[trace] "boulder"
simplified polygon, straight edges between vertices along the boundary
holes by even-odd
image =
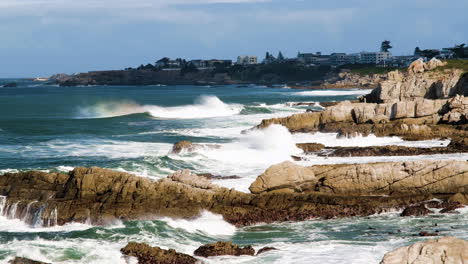
[[[194,255],[197,256],[207,257],[216,256],[230,255],[235,256],[247,255],[254,256],[256,251],[251,246],[241,247],[231,242],[216,242],[216,243],[204,245],[195,250]]]
[[[421,58],[412,62],[408,68],[408,73],[411,74],[415,74],[424,72],[426,68],[425,65],[424,60]]]
[[[217,144],[201,144],[193,143],[189,141],[180,141],[176,143],[175,143],[171,151],[172,154],[179,154],[185,152],[193,152],[204,148],[215,149],[219,149],[221,146]]]
[[[130,242],[125,247],[121,249],[121,253],[127,256],[137,257],[139,264],[192,264],[200,263],[202,262],[193,257],[189,255],[177,252],[173,249],[165,250],[158,247],[152,247],[144,243],[140,243]]]
[[[313,170],[306,167],[301,166],[289,161],[288,161],[275,165],[274,165],[269,168],[254,181],[249,188],[251,192],[256,194],[269,191],[281,189],[287,189],[296,191],[300,192],[305,189],[310,188],[310,186],[314,186],[317,180],[314,174]]]
[[[432,70],[438,67],[445,66],[447,63],[440,60],[436,58],[432,58],[431,60],[426,63],[425,62],[424,69],[427,70]]]
[[[430,210],[426,208],[424,204],[420,204],[422,205],[418,205],[410,206],[404,209],[400,216],[423,216],[428,214],[432,212]]]
[[[468,263],[468,241],[463,240],[451,237],[445,237],[435,240],[428,240],[423,242],[419,242],[412,245],[399,248],[385,254],[380,264],[424,264],[428,263],[435,264],[459,264]]]

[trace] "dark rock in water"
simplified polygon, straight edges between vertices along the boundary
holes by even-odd
[[[439,236],[439,233],[437,231],[433,233],[431,233],[426,231],[422,231],[417,235],[420,236],[424,237],[433,236]]]
[[[197,174],[198,176],[203,177],[207,179],[214,180],[221,180],[236,179],[240,179],[241,177],[236,175],[224,176],[218,175],[214,175],[210,173],[203,173],[201,174]]]
[[[410,206],[404,209],[404,211],[399,215],[402,216],[422,216],[431,213],[431,211],[430,210],[426,208],[424,204],[419,205],[411,206]]]
[[[15,257],[14,259],[9,261],[9,264],[50,264],[48,263],[42,262],[29,259],[20,257]]]
[[[257,255],[270,251],[274,250],[278,250],[277,248],[273,247],[264,247],[260,249],[259,249],[256,255]]]
[[[439,212],[442,213],[459,213],[455,211],[456,209],[464,207],[463,205],[457,202],[444,202],[443,204],[442,202],[443,209]]]
[[[302,158],[298,156],[292,155],[291,158],[295,161],[301,161],[302,159]]]
[[[17,87],[17,83],[13,82],[12,83],[8,83],[2,86],[6,88],[11,87]]]
[[[306,153],[316,152],[321,150],[326,147],[325,146],[325,145],[318,143],[300,143],[295,145]]]
[[[137,257],[139,264],[190,264],[201,263],[200,261],[193,257],[187,254],[179,253],[172,249],[166,250],[162,249],[158,247],[152,247],[144,243],[140,243],[130,242],[125,247],[121,249],[122,254],[129,256]]]
[[[252,256],[255,255],[255,250],[251,246],[247,246],[242,248],[236,245],[231,242],[216,242],[216,243],[204,245],[199,247],[194,253],[197,256],[208,257],[212,256],[233,255],[233,256],[248,255]]]
[[[176,143],[175,143],[172,149],[171,153],[176,154],[178,154],[184,151],[191,152],[195,151],[199,149],[206,148],[215,149],[219,149],[221,146],[217,144],[201,144],[193,143],[189,141],[180,141]]]

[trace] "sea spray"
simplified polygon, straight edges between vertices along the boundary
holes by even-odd
[[[242,110],[243,106],[239,104],[227,104],[223,102],[216,96],[201,96],[196,98],[194,104],[190,105],[166,107],[154,105],[141,105],[137,103],[129,101],[115,102],[106,102],[95,104],[97,105],[82,107],[78,108],[78,118],[104,118],[128,115],[140,113],[149,113],[152,117],[162,119],[194,119],[216,117],[230,116],[239,114]]]
[[[194,219],[186,220],[188,219],[174,219],[166,217],[161,219],[163,221],[167,223],[170,227],[183,229],[190,233],[201,232],[211,236],[231,236],[235,234],[236,228],[232,225],[226,222],[221,215],[217,215],[212,213],[208,211],[203,211],[200,216]]]

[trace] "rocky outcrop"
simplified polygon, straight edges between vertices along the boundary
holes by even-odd
[[[387,74],[377,74],[363,75],[355,73],[348,71],[344,71],[335,76],[326,79],[320,87],[327,88],[364,88],[371,89],[376,87],[381,82],[387,79]]]
[[[448,112],[443,115],[442,120],[445,123],[460,124],[464,124],[468,123],[468,97],[460,96],[461,95],[456,95],[456,96],[448,100],[447,106],[449,110],[448,111]]]
[[[374,156],[408,156],[423,155],[444,154],[453,153],[468,152],[468,144],[461,144],[461,142],[465,143],[464,140],[458,139],[456,141],[452,140],[452,142],[446,147],[438,147],[426,148],[410,147],[394,145],[382,146],[358,147],[335,147],[324,152],[318,153],[318,156],[335,157],[351,157]],[[465,141],[468,143],[468,140]]]
[[[429,160],[419,161],[354,164],[320,165],[309,167],[303,167],[286,163],[275,165],[266,170],[264,174],[260,175],[249,188],[254,194],[271,190],[284,189],[295,191],[311,190],[328,193],[352,195],[384,195],[409,194],[468,193],[468,161],[444,160],[433,161]]]
[[[441,64],[437,61],[426,63],[419,61],[415,61],[409,68],[407,73],[403,73],[399,71],[389,72],[386,81],[380,82],[378,86],[370,94],[363,97],[366,102],[381,103],[388,103],[398,101],[410,101],[423,98],[430,99],[441,99],[455,96],[456,95],[467,95],[468,91],[468,75],[464,74],[464,70],[456,69],[438,70],[430,71]]]
[[[380,264],[420,264],[424,263],[443,264],[459,264],[468,263],[468,241],[463,240],[451,237],[445,237],[435,240],[429,240],[416,243],[410,246],[402,247],[388,253],[384,256]]]
[[[428,214],[432,212],[428,209],[426,207],[424,204],[419,204],[421,205],[416,205],[410,206],[404,209],[400,216],[423,216]]]
[[[249,188],[252,193],[259,193],[266,192],[274,190],[283,189],[289,189],[293,190],[297,192],[301,192],[304,188],[311,189],[310,184],[315,185],[317,180],[312,169],[298,165],[289,161],[288,161],[275,165],[274,165],[269,168],[254,181]]]
[[[195,250],[194,255],[197,256],[207,257],[216,256],[230,255],[235,256],[248,255],[253,256],[255,255],[255,251],[251,246],[241,247],[231,242],[216,242],[216,243],[204,245]]]
[[[464,121],[448,124],[444,126],[440,125],[443,115],[452,111],[459,111],[466,108],[456,108],[460,104],[450,104],[447,99],[432,100],[424,99],[419,99],[412,101],[406,101],[382,104],[366,103],[353,103],[346,101],[327,108],[323,112],[313,113],[305,113],[295,114],[287,117],[268,119],[262,121],[256,128],[263,128],[273,124],[279,124],[285,126],[292,132],[313,132],[317,131],[326,132],[337,132],[345,136],[362,134],[366,135],[373,133],[378,136],[399,136],[413,140],[454,137],[468,137],[468,132],[467,123]],[[465,101],[465,97],[460,96],[458,101]],[[458,127],[455,125],[462,125]]]
[[[140,243],[130,242],[125,247],[121,249],[121,253],[127,256],[137,257],[138,261],[138,264],[190,264],[203,263],[192,256],[176,252],[174,249],[165,250],[158,247],[152,247],[144,243]]]
[[[222,215],[226,221],[238,226],[279,221],[298,221],[320,217],[325,218],[355,216],[364,216],[386,211],[390,208],[401,208],[433,198],[428,192],[416,190],[409,195],[379,196],[348,196],[349,189],[344,188],[343,194],[331,192],[326,184],[330,183],[334,188],[338,188],[330,177],[322,180],[326,167],[312,168],[318,180],[317,190],[296,192],[304,187],[294,180],[294,175],[286,177],[294,188],[286,192],[273,190],[256,194],[245,193],[213,185],[207,186],[194,183],[192,177],[199,177],[190,174],[190,178],[175,176],[156,181],[122,172],[92,167],[94,168],[76,168],[68,174],[39,172],[35,171],[3,174],[0,178],[0,213],[10,218],[20,218],[31,224],[45,226],[73,222],[90,222],[94,224],[103,224],[117,219],[128,220],[154,219],[163,216],[178,218],[190,218],[197,217],[205,210]],[[351,166],[348,171],[331,164],[328,170],[338,172],[342,176],[355,175],[356,167]],[[444,190],[464,193],[464,188],[456,187],[458,177],[452,177],[452,184],[446,184],[453,188]],[[439,170],[441,176],[444,171],[448,176],[456,172],[455,166]],[[287,171],[310,171],[306,169],[290,167]],[[393,166],[382,163],[380,172]],[[379,178],[371,172],[359,175]],[[381,178],[375,186],[384,182],[385,171]],[[365,190],[359,190],[351,193],[363,193]],[[389,193],[384,191],[375,193]],[[410,191],[412,186],[408,184]]]
[[[204,148],[215,149],[219,149],[221,146],[217,144],[201,144],[193,143],[189,141],[180,141],[176,143],[175,143],[172,148],[171,153],[175,154],[179,154],[185,152],[193,152]]]

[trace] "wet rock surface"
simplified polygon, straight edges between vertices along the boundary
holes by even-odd
[[[319,180],[317,189],[303,192],[274,190],[262,192],[261,194],[250,194],[213,185],[201,186],[199,182],[191,182],[195,178],[184,179],[177,177],[171,177],[155,181],[126,173],[93,167],[94,168],[76,168],[68,174],[37,172],[6,173],[0,177],[0,195],[3,195],[3,212],[10,213],[9,218],[20,218],[29,223],[40,223],[44,225],[64,224],[71,222],[90,222],[94,224],[105,224],[115,219],[128,220],[141,220],[154,219],[163,216],[178,218],[193,218],[198,216],[205,210],[222,215],[227,222],[239,226],[280,221],[300,221],[319,217],[324,218],[355,216],[365,216],[387,211],[392,208],[401,208],[434,198],[429,192],[417,192],[409,194],[397,194],[393,196],[384,196],[348,195],[346,191],[336,193],[330,192],[324,181]],[[325,167],[320,167],[315,175],[320,174]],[[336,164],[328,168],[333,172]],[[24,217],[28,209],[30,217]],[[356,172],[355,167],[348,168]]]
[[[431,210],[427,209],[425,205],[423,204],[419,205],[410,206],[404,209],[400,216],[405,216],[403,217],[410,216],[423,216],[428,214],[431,213]]]
[[[460,264],[468,262],[468,241],[451,237],[444,237],[436,240],[428,240],[423,242],[419,242],[409,246],[399,248],[385,254],[380,264],[414,264],[423,263],[446,264]]]
[[[255,256],[255,250],[251,246],[241,247],[231,242],[216,242],[216,243],[204,245],[195,250],[194,255],[199,256],[206,257],[217,256],[228,255],[237,256],[246,255]]]
[[[166,250],[162,249],[158,247],[152,247],[144,243],[140,243],[130,242],[125,247],[121,249],[121,253],[127,256],[137,257],[138,261],[138,264],[190,264],[203,263],[192,256],[180,253],[179,253],[172,249]]]

